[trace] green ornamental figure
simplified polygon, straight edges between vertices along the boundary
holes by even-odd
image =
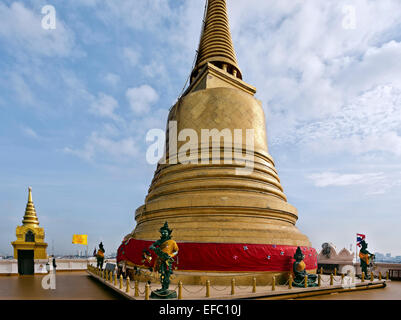
[[[365,241],[366,240],[362,240],[360,243],[362,248],[361,249],[359,253],[361,270],[363,273],[364,271],[365,277],[368,273],[368,269],[366,268],[370,265],[371,259],[375,257],[375,255],[370,253],[367,249],[368,245]]]
[[[151,250],[155,252],[157,256],[157,259],[154,266],[155,270],[159,272],[160,276],[160,281],[163,288],[151,292],[151,298],[168,299],[177,298],[177,294],[174,290],[169,290],[170,281],[170,277],[173,272],[172,267],[173,262],[175,257],[178,253],[178,246],[176,242],[171,239],[171,235],[172,231],[168,226],[168,222],[165,222],[164,226],[160,230],[161,235],[160,239],[154,242],[149,248]]]
[[[306,266],[304,262],[304,257],[305,257],[300,248],[298,246],[294,256],[295,261],[293,264],[293,272],[295,276],[293,285],[297,287],[304,287],[305,285],[305,276],[307,276],[307,286],[310,287],[314,287],[319,286],[315,283],[318,275],[313,274],[309,274],[305,271]]]

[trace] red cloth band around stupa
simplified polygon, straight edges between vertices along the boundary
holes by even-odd
[[[292,246],[268,244],[240,244],[210,243],[191,243],[185,242],[181,243],[177,242],[179,249],[178,256],[173,266],[178,270],[195,271],[247,271],[251,272],[276,271],[292,271],[293,257],[297,248],[296,246]],[[149,241],[130,239],[121,244],[117,253],[117,263],[123,261],[127,261],[137,266],[149,267],[153,266],[156,256],[153,251],[148,250],[153,241]],[[304,260],[307,270],[312,270],[317,268],[317,253],[315,249],[310,247],[300,247],[305,257]],[[152,260],[150,264],[143,258],[143,250],[147,250],[152,254]]]

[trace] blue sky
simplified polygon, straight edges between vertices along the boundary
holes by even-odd
[[[203,1],[187,0],[120,0],[18,1],[2,0],[0,4],[0,218],[0,254],[11,254],[16,226],[21,223],[27,199],[27,187],[31,186],[40,224],[45,230],[50,249],[53,241],[56,253],[72,253],[82,249],[71,244],[72,233],[89,234],[89,251],[102,239],[108,252],[115,251],[124,236],[135,228],[133,213],[144,200],[156,166],[146,163],[146,131],[155,128],[165,129],[168,110],[180,94],[190,72],[198,44],[204,5]],[[257,87],[266,114],[269,150],[275,161],[287,198],[299,211],[298,227],[309,236],[315,248],[320,249],[323,242],[332,242],[338,247],[355,245],[355,233],[366,233],[370,250],[401,255],[401,161],[401,2],[397,0],[370,1],[366,0],[346,1],[250,0],[242,1],[228,0],[228,6],[234,46],[245,81]],[[56,12],[56,30],[44,30],[41,26],[43,5],[54,5]]]

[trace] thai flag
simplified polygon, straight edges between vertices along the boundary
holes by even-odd
[[[361,241],[364,240],[365,240],[365,235],[361,234],[357,234],[357,244],[360,248],[361,246]]]

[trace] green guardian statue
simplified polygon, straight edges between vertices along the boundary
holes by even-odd
[[[169,290],[170,280],[171,275],[173,272],[172,266],[173,264],[174,258],[178,253],[178,246],[176,242],[171,239],[171,235],[172,231],[168,226],[168,222],[165,222],[164,226],[160,228],[161,237],[150,246],[149,249],[155,252],[157,256],[157,259],[154,266],[155,271],[158,271],[160,275],[160,281],[163,288],[151,292],[151,298],[166,299],[170,299],[177,298],[177,291]]]
[[[368,245],[365,241],[366,240],[362,240],[360,243],[361,245],[361,249],[359,253],[361,270],[363,273],[364,271],[365,277],[368,273],[368,269],[367,269],[370,264],[372,260],[372,257],[374,260],[375,255],[370,253],[367,249]]]

